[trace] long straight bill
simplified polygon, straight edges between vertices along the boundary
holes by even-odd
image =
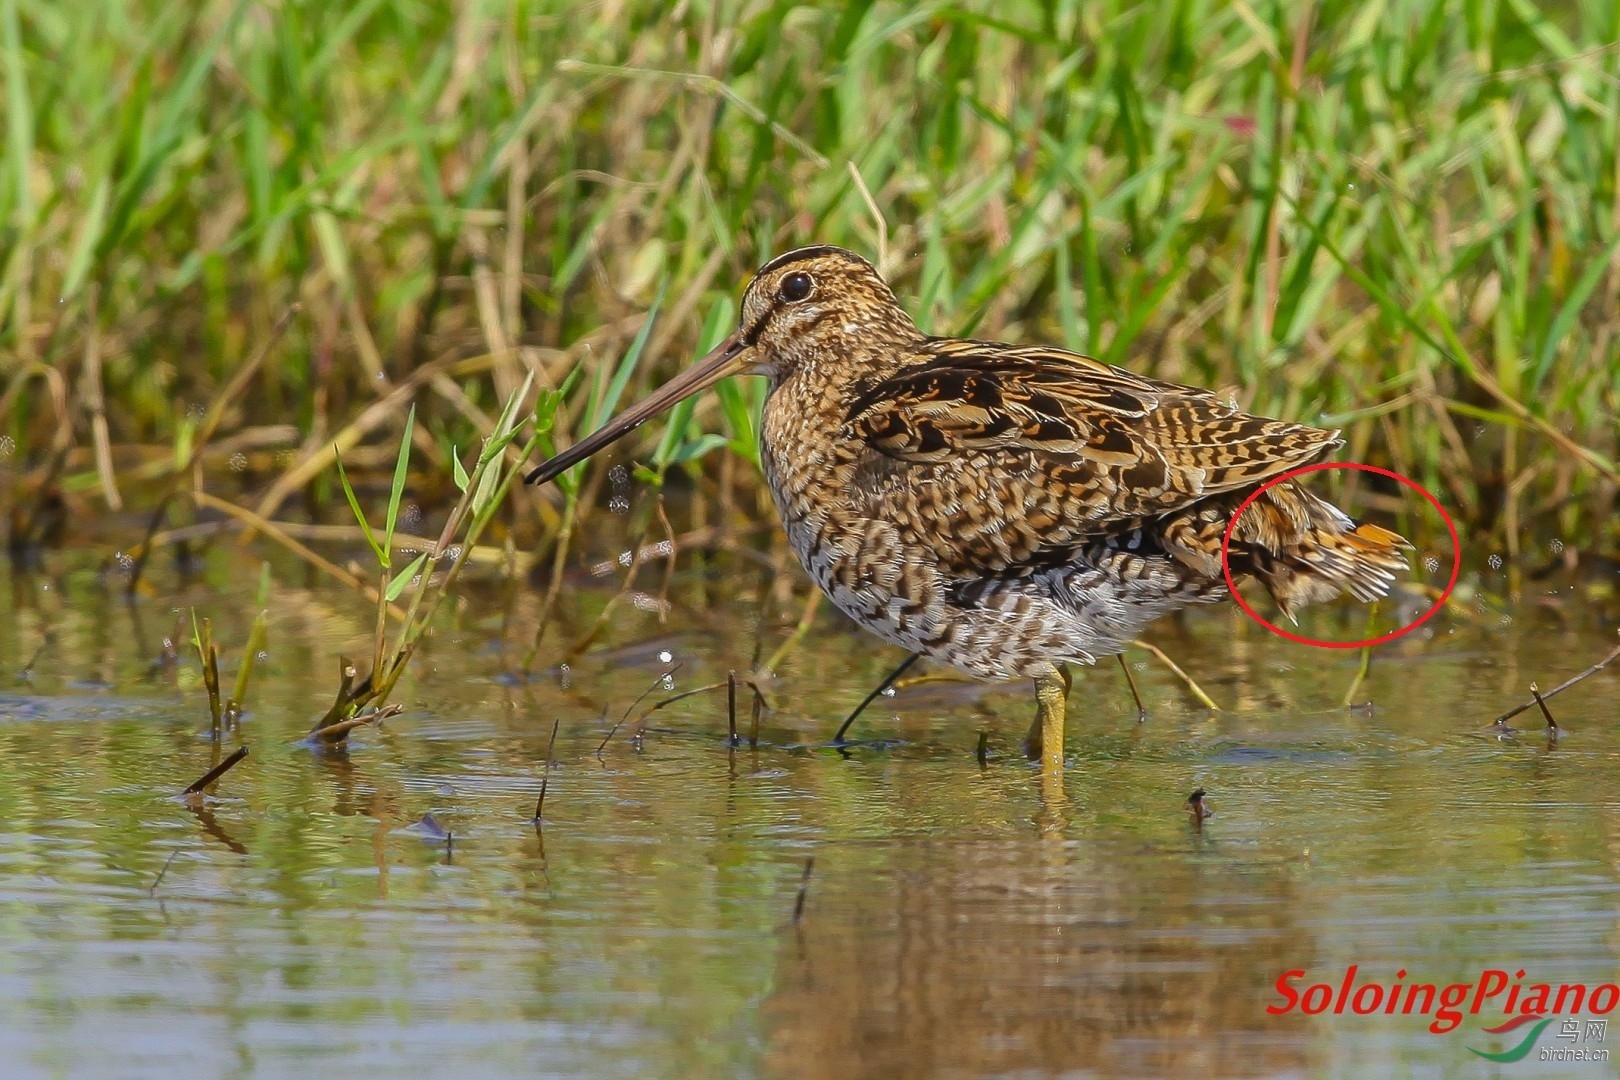
[[[746,366],[744,357],[750,347],[740,332],[733,334],[685,371],[640,402],[626,410],[595,432],[539,465],[524,478],[527,484],[545,483],[627,435],[647,421],[661,414],[686,398],[702,391],[725,377],[742,372]]]

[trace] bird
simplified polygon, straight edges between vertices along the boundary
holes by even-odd
[[[763,264],[744,289],[737,327],[708,354],[638,403],[526,474],[528,484],[545,483],[727,375],[758,375],[769,380],[760,427],[760,466],[792,549],[816,585],[854,622],[894,645],[982,680],[1032,679],[1037,709],[1024,743],[1030,758],[1061,772],[1070,666],[1121,653],[1148,623],[1177,609],[1228,598],[1221,543],[1235,512],[1270,480],[1329,455],[1339,445],[1338,432],[1250,414],[1209,390],[1164,382],[1060,348],[925,335],[872,263],[852,250],[820,244],[789,251]],[[1346,593],[1363,602],[1385,595],[1406,563],[1407,540],[1375,524],[1361,524],[1291,478],[1266,488],[1234,523],[1227,553],[1234,580],[1258,580],[1284,615]]]

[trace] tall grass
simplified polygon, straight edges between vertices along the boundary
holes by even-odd
[[[800,241],[841,242],[878,258],[921,324],[932,331],[1053,340],[1165,378],[1226,387],[1253,409],[1345,427],[1351,457],[1396,467],[1441,493],[1470,529],[1514,551],[1533,528],[1590,547],[1613,543],[1620,432],[1620,6],[1604,0],[1390,0],[1363,2],[786,3],[359,0],[0,0],[5,165],[0,168],[0,343],[7,380],[0,425],[17,447],[11,466],[93,508],[173,469],[175,441],[298,302],[302,309],[218,428],[259,481],[281,478],[255,508],[268,517],[336,457],[387,472],[413,400],[422,459],[449,476],[453,449],[491,432],[501,403],[532,373],[544,388],[584,369],[557,421],[560,434],[671,373],[731,317],[738,285],[760,260]],[[687,411],[639,443],[638,460],[725,477],[720,499],[753,513],[750,416],[760,392],[745,385]],[[518,504],[514,523],[530,538],[564,527],[552,493]]]

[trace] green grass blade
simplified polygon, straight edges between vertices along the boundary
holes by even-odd
[[[85,281],[93,261],[106,220],[112,187],[110,177],[103,175],[97,182],[93,191],[89,209],[80,226],[79,234],[72,250],[62,287],[62,298],[66,300],[74,298]]]
[[[219,50],[234,34],[241,16],[248,6],[247,0],[237,0],[230,15],[204,44],[188,57],[180,75],[170,87],[148,138],[143,139],[140,155],[132,169],[120,179],[113,192],[108,226],[103,233],[100,252],[103,256],[123,241],[137,210],[150,193],[154,180],[184,136],[183,125],[199,96],[205,79],[212,69]]]
[[[689,398],[674,406],[653,457],[655,476],[660,480],[669,466],[676,463],[693,460],[707,450],[699,452],[689,450],[686,438],[692,416],[697,404],[696,398]],[[722,296],[712,305],[699,334],[696,351],[699,356],[705,355],[723,339],[735,320],[735,308],[729,296]],[[720,438],[719,445],[725,445],[726,440]]]
[[[34,122],[24,61],[16,0],[4,0],[0,7],[0,45],[4,51],[8,161],[11,167],[10,192],[15,219],[25,229],[32,230],[34,211],[31,174],[34,160]]]
[[[1620,243],[1620,230],[1599,256],[1593,258],[1560,307],[1548,331],[1535,369],[1529,381],[1528,392],[1535,393],[1541,386],[1552,366],[1559,346],[1574,327],[1583,309],[1609,270],[1611,260]]]
[[[255,668],[258,655],[263,649],[267,632],[267,612],[261,609],[252,623],[248,639],[244,648],[229,701],[239,707],[245,700],[248,687]]]
[[[389,579],[385,592],[386,600],[391,604],[400,597],[411,582],[420,572],[428,557],[428,552],[423,552],[417,556],[405,567]]]
[[[341,487],[367,542],[381,566],[388,567],[388,555],[384,553],[370,527],[355,491],[348,479],[342,463],[341,455],[334,446],[335,462]]]
[[[451,457],[454,481],[458,491],[465,493],[470,482],[467,472],[456,451],[452,447]]]
[[[391,486],[385,526],[385,537],[381,554],[383,568],[387,569],[390,564],[393,538],[401,499],[407,482],[410,453],[415,420],[415,408],[414,403],[408,412],[402,435]]]
[[[604,395],[598,403],[592,422],[593,428],[598,427],[612,417],[617,408],[619,400],[634,372],[658,315],[663,299],[663,290],[650,308],[638,332],[616,369]]]

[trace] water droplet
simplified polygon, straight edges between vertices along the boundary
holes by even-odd
[[[9,435],[0,436],[0,459],[9,458],[15,450],[15,440]]]
[[[1487,561],[1491,570],[1500,570],[1503,564],[1503,558],[1498,554],[1491,554]]]
[[[896,696],[896,689],[892,686],[884,688],[882,696],[887,697],[892,697]]]
[[[608,503],[610,511],[616,514],[626,514],[630,507],[629,469],[621,464],[612,467],[607,475],[613,491]]]
[[[1549,550],[1554,555],[1562,554],[1565,549],[1565,543],[1560,539],[1553,539],[1549,544]]]
[[[1438,572],[1441,564],[1440,559],[1436,556],[1431,554],[1425,557],[1423,561],[1424,568],[1426,572],[1432,574]]]
[[[231,470],[239,473],[245,471],[248,466],[248,460],[246,454],[239,451],[232,454],[228,461],[228,465]]]
[[[666,673],[661,678],[661,683],[662,687],[666,692],[674,690],[675,683],[672,674]]]
[[[671,651],[663,650],[658,654],[660,662],[667,664],[673,661],[673,655]]]

